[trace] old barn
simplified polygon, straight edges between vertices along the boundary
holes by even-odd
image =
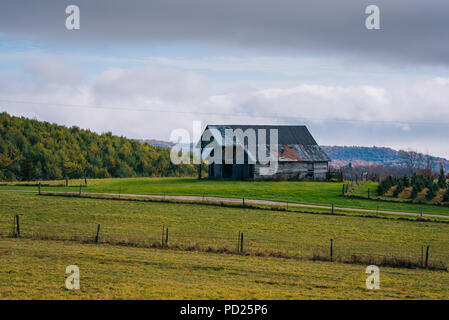
[[[206,147],[211,140],[215,140],[222,149],[222,159],[221,163],[212,163],[208,165],[208,173],[210,178],[240,180],[251,180],[268,179],[277,180],[281,179],[296,180],[308,179],[315,180],[325,180],[329,167],[328,165],[330,160],[326,153],[322,150],[310,133],[306,126],[299,126],[283,125],[279,126],[255,125],[208,125],[203,133],[200,146],[202,150]],[[265,130],[267,139],[265,144],[257,142],[256,154],[257,153],[259,148],[270,149],[269,143],[270,129],[278,129],[278,137],[277,152],[278,164],[276,172],[269,176],[260,174],[262,168],[268,165],[262,164],[258,161],[253,149],[252,153],[249,148],[243,147],[245,155],[244,162],[239,164],[234,162],[231,164],[225,164],[225,148],[231,146],[235,149],[242,145],[237,143],[236,139],[228,139],[225,134],[227,129],[237,130],[239,129],[246,133],[248,129],[259,130]],[[205,133],[209,130],[207,137],[211,136],[211,139],[204,139]],[[256,159],[251,163],[247,159]],[[205,150],[206,153],[212,150]]]

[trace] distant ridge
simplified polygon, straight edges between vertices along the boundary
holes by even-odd
[[[167,141],[160,140],[154,139],[136,139],[136,141],[137,141],[144,144],[145,143],[147,143],[152,146],[157,146],[165,148],[170,148],[174,146],[174,143]]]
[[[418,166],[425,168],[428,156],[429,162],[433,171],[439,171],[441,165],[443,165],[447,173],[449,170],[449,160],[439,157],[429,156],[421,153],[399,150],[399,151],[386,147],[338,146],[320,146],[332,160],[331,165],[336,168],[340,168],[346,166],[350,163],[356,167],[366,167],[379,165],[383,165],[389,167],[398,167],[407,168],[407,159],[412,153],[419,163]],[[166,148],[171,148],[174,144],[171,142],[153,139],[142,139],[138,142],[147,143],[153,146],[158,146]]]
[[[332,160],[331,164],[335,167],[338,168],[346,166],[351,162],[353,166],[371,166],[382,165],[390,167],[400,167],[407,168],[409,159],[413,157],[417,167],[425,168],[428,162],[433,171],[439,171],[442,164],[447,172],[449,169],[449,160],[444,158],[427,155],[411,151],[396,150],[386,147],[336,146],[321,146],[322,148]]]

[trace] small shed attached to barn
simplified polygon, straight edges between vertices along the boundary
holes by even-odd
[[[278,125],[280,126],[268,125],[208,125],[203,133],[199,144],[202,150],[208,145],[210,141],[215,140],[223,148],[222,157],[222,161],[209,164],[208,167],[209,178],[241,180],[245,179],[250,180],[278,180],[282,179],[291,180],[301,180],[305,179],[318,180],[325,180],[329,169],[329,163],[330,159],[327,155],[320,147],[310,133],[306,126]],[[231,145],[234,147],[237,143],[235,139],[229,139],[225,138],[225,133],[227,129],[235,130],[239,129],[246,133],[248,129],[256,130],[265,130],[267,139],[266,143],[256,143],[257,147],[256,152],[257,154],[260,148],[265,148],[269,153],[270,147],[269,137],[271,129],[277,129],[278,137],[276,152],[277,154],[278,164],[276,172],[270,176],[260,174],[260,169],[269,166],[266,164],[262,164],[257,160],[252,163],[247,159],[257,159],[257,155],[251,153],[250,149],[245,147],[244,150],[245,154],[244,163],[237,163],[227,164],[225,161],[225,148]],[[211,140],[205,139],[205,133],[209,130],[207,137],[211,136]]]

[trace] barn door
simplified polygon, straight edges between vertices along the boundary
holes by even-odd
[[[254,177],[255,165],[253,164],[249,164],[249,175],[248,175],[250,179],[254,179]]]

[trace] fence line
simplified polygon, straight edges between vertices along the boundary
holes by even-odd
[[[303,238],[303,243],[298,240],[279,239],[275,234],[269,238],[265,235],[252,234],[245,231],[239,231],[235,233],[219,231],[206,234],[200,230],[189,234],[183,233],[182,228],[162,225],[162,238],[160,231],[161,225],[154,224],[142,230],[123,232],[123,228],[109,227],[105,223],[77,225],[53,223],[47,223],[25,219],[19,215],[14,215],[14,228],[9,235],[0,234],[0,235],[42,240],[68,240],[100,244],[104,243],[142,247],[173,248],[184,250],[193,250],[213,252],[222,252],[246,255],[269,256],[284,258],[321,260],[325,261],[364,264],[369,263],[394,267],[423,268],[441,270],[448,270],[445,264],[449,259],[447,253],[442,254],[436,250],[430,251],[430,244],[426,245],[425,253],[422,246],[414,247],[390,248],[383,253],[375,252],[379,248],[373,249],[365,247],[364,250],[349,247],[342,241],[330,238],[321,245],[309,245]],[[64,230],[54,227],[62,225],[71,227]]]

